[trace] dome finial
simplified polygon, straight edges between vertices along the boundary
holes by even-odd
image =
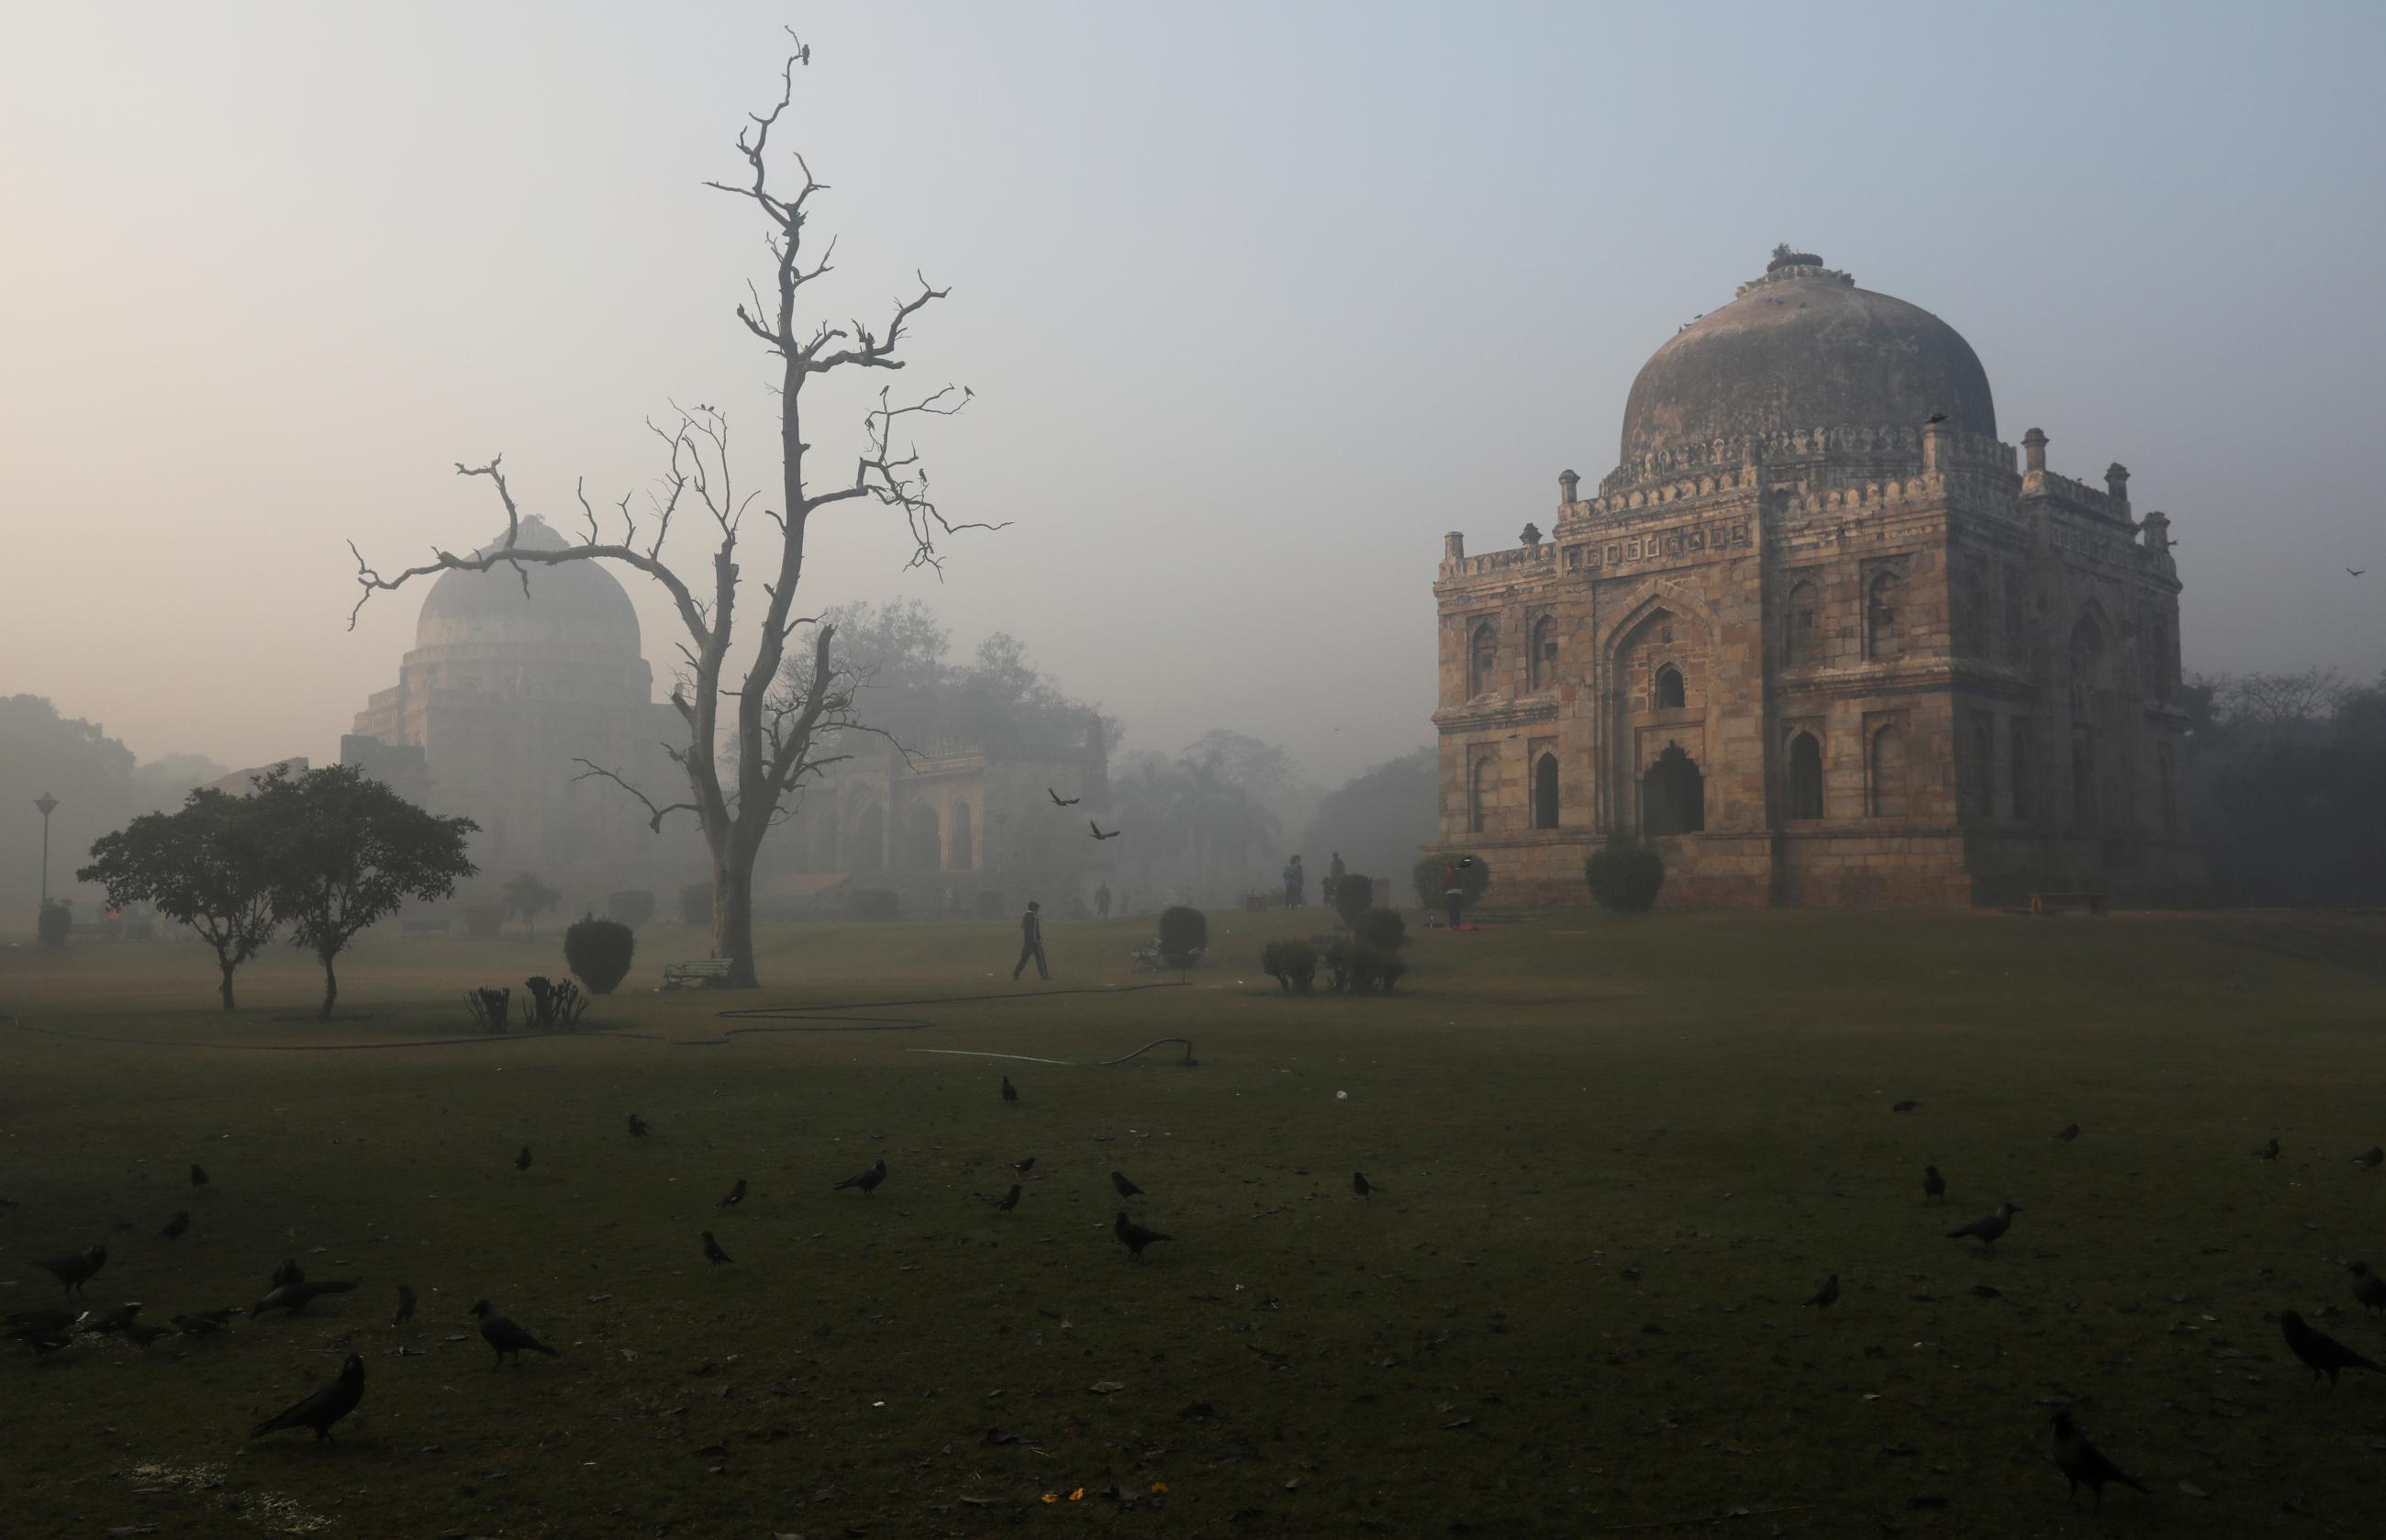
[[[1787,243],[1779,243],[1774,247],[1765,269],[1768,274],[1789,267],[1807,267],[1821,268],[1825,262],[1819,255],[1798,251]]]

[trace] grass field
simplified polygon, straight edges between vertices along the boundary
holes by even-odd
[[[289,948],[243,975],[244,1010],[218,1013],[196,944],[1,952],[0,1167],[0,1310],[56,1303],[57,1285],[26,1260],[107,1243],[92,1301],[144,1300],[146,1319],[256,1300],[284,1257],[361,1288],[209,1341],[97,1338],[39,1360],[0,1341],[0,1531],[13,1534],[684,1535],[1586,1535],[1748,1511],[1723,1534],[1832,1535],[2376,1534],[2386,1473],[2386,1383],[2356,1372],[2333,1395],[2311,1387],[2268,1317],[2284,1307],[2376,1355],[2386,1329],[2354,1308],[2340,1258],[2386,1258],[2386,1178],[2350,1160],[2386,1136],[2386,921],[2320,915],[2080,919],[1772,913],[1617,921],[1578,914],[1411,943],[1415,966],[1395,999],[1284,998],[1250,964],[1285,917],[1213,916],[1217,964],[1178,987],[1129,992],[1131,924],[1053,926],[1054,992],[1011,983],[1008,925],[804,926],[767,933],[759,995],[656,996],[659,963],[702,951],[687,932],[652,927],[626,992],[598,1002],[581,1035],[466,1042],[462,990],[559,969],[557,944],[369,943],[343,970],[340,1019],[309,1020],[320,981]],[[330,1378],[350,1349],[368,1364],[364,1406],[328,1451],[299,1432],[245,1443],[247,1425]],[[2070,1506],[2047,1454],[2050,1405],[2066,1403],[2105,1451],[2154,1489]],[[743,1033],[719,1009],[988,995],[1000,999],[887,1008],[924,1028]],[[563,1352],[495,1373],[465,1309],[486,1295]],[[1173,1236],[1137,1267],[1110,1235],[1114,1167],[1148,1189],[1136,1217]],[[1941,1234],[2008,1197],[2025,1208],[1994,1255]],[[1024,1155],[1039,1160],[1016,1214],[986,1207]],[[892,1175],[872,1199],[830,1185],[883,1156]],[[399,1282],[422,1297],[411,1327],[386,1324]],[[1193,1039],[1112,1068],[1084,1067],[1174,1034]],[[1926,1160],[1952,1184],[1943,1212],[1920,1201]],[[1827,1314],[1799,1304],[1834,1271],[1845,1295]],[[697,1233],[710,1227],[736,1262],[708,1267]],[[725,1215],[713,1203],[741,1175],[753,1196]],[[185,1207],[189,1234],[154,1238]]]

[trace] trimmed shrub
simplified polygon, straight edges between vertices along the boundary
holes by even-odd
[[[54,948],[64,947],[72,935],[71,906],[69,900],[52,899],[42,904],[37,914],[37,938],[42,945]]]
[[[1348,938],[1337,935],[1326,940],[1319,951],[1320,961],[1328,972],[1328,988],[1335,993],[1344,992],[1350,982],[1353,945]]]
[[[468,1008],[475,1024],[486,1033],[502,1035],[508,1029],[510,992],[507,987],[476,988],[466,993]]]
[[[651,920],[657,906],[656,895],[649,890],[623,890],[609,894],[607,904],[607,917],[634,929]]]
[[[482,903],[463,907],[462,917],[466,933],[469,939],[490,941],[499,939],[504,922],[510,916],[511,910],[509,905]]]
[[[1442,872],[1448,866],[1463,861],[1458,868],[1467,908],[1473,909],[1491,882],[1490,865],[1480,857],[1466,852],[1450,851],[1425,856],[1414,863],[1412,873],[1419,904],[1432,910],[1443,906]]]
[[[1333,905],[1347,926],[1356,926],[1361,917],[1374,907],[1375,883],[1373,878],[1354,873],[1347,873],[1337,885]]]
[[[575,1026],[589,1004],[586,995],[571,981],[551,982],[544,976],[533,976],[525,981],[526,995],[520,1003],[524,1025],[539,1029],[570,1028]]]
[[[682,923],[694,928],[709,930],[711,923],[713,890],[710,881],[684,885],[679,892],[679,917]]]
[[[1406,963],[1397,949],[1388,949],[1359,941],[1350,945],[1346,970],[1349,992],[1358,995],[1391,992],[1406,970]]]
[[[1262,951],[1262,970],[1278,982],[1284,993],[1310,994],[1318,964],[1318,954],[1310,942],[1298,938],[1285,938],[1267,943]]]
[[[593,995],[609,995],[629,972],[635,947],[634,935],[629,925],[616,920],[584,917],[567,930],[564,940],[564,952],[569,968]]]
[[[1172,906],[1162,912],[1158,927],[1158,945],[1163,962],[1172,967],[1186,968],[1199,960],[1207,946],[1207,918],[1201,910],[1185,906]]]
[[[867,921],[897,921],[902,918],[902,908],[899,895],[893,890],[873,889],[854,889],[848,892],[846,903],[850,919]]]
[[[1665,877],[1664,863],[1656,850],[1618,836],[1611,839],[1606,847],[1585,859],[1585,876],[1592,896],[1601,907],[1614,912],[1644,913],[1653,907]]]
[[[1396,953],[1405,943],[1405,924],[1402,917],[1397,910],[1379,908],[1363,912],[1352,925],[1354,936],[1357,941],[1380,952]]]

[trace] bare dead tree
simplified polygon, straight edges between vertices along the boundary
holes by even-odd
[[[948,520],[930,494],[927,471],[908,433],[920,419],[957,414],[973,393],[950,385],[903,402],[881,386],[863,421],[863,442],[848,480],[811,479],[803,420],[807,389],[826,375],[905,368],[899,350],[915,317],[950,294],[917,275],[916,292],[897,299],[884,326],[805,320],[798,316],[798,294],[832,271],[833,238],[812,258],[805,243],[812,198],[824,191],[800,155],[790,156],[801,187],[774,189],[769,156],[772,133],[795,96],[794,69],[810,64],[810,49],[797,41],[784,64],[780,99],[767,113],[752,114],[735,141],[747,180],[704,183],[749,203],[766,223],[773,287],[768,301],[750,282],[735,319],[779,360],[781,481],[778,506],[758,507],[775,539],[749,655],[732,666],[741,594],[740,535],[762,497],[734,481],[727,419],[711,406],[674,410],[674,421],[649,424],[666,460],[642,522],[626,496],[613,506],[622,534],[609,542],[583,489],[577,494],[585,528],[578,542],[551,551],[518,545],[520,512],[498,457],[457,472],[488,479],[507,516],[505,539],[483,553],[461,557],[434,546],[433,559],[385,577],[355,550],[360,595],[349,624],[373,595],[438,572],[512,567],[528,589],[531,567],[590,560],[615,562],[647,576],[670,595],[684,632],[672,701],[687,732],[684,745],[664,746],[685,777],[685,791],[651,795],[615,768],[583,762],[582,777],[607,780],[638,800],[657,831],[672,813],[693,812],[708,843],[713,871],[712,955],[732,961],[731,983],[754,985],[751,886],[756,855],[803,782],[842,756],[834,741],[857,727],[852,681],[833,663],[835,627],[795,613],[810,518],[843,502],[870,502],[902,512],[913,547],[911,565],[941,566],[939,540],[961,531],[1002,526]],[[663,556],[674,520],[700,516],[715,544],[709,578],[683,576]],[[788,645],[809,627],[811,665],[793,671],[801,688],[777,686]]]

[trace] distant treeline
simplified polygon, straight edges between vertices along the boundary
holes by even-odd
[[[2213,899],[2221,904],[2279,906],[2364,906],[2386,903],[2386,674],[2367,684],[2349,684],[2331,668],[2292,673],[2218,673],[2195,677],[2181,691],[2192,721],[2187,761],[2191,828],[2205,851]]]

